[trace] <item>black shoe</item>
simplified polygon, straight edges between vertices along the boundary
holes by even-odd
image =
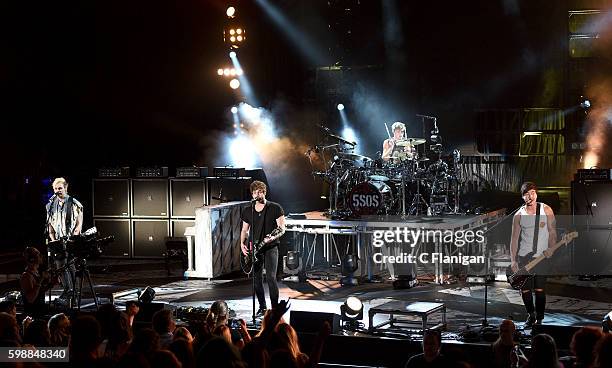
[[[260,306],[255,315],[257,317],[263,317],[265,314],[267,310],[267,308],[266,307],[262,307]]]
[[[543,319],[542,317],[542,319],[538,319],[536,320],[535,325],[542,325]]]
[[[529,316],[525,323],[524,324],[524,328],[527,329],[531,328],[537,321],[534,315],[529,315]]]

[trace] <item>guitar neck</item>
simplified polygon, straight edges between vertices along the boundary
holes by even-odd
[[[526,271],[530,271],[535,267],[543,260],[547,257],[545,255],[541,255],[529,262],[525,267]],[[557,242],[553,247],[549,248],[553,251],[555,251],[561,247],[569,242],[568,239],[565,239],[565,238]]]

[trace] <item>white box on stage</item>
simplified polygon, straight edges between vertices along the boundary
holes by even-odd
[[[188,243],[188,266],[184,277],[201,278],[213,278],[240,270],[240,234],[242,225],[241,212],[249,203],[248,201],[240,201],[200,207],[195,210],[196,217],[195,226],[186,228],[185,233]]]

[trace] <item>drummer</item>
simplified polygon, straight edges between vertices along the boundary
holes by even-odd
[[[414,146],[405,141],[406,137],[405,138],[406,129],[405,124],[401,122],[396,122],[392,124],[393,137],[387,139],[383,142],[382,159],[387,162],[404,161],[402,160],[412,159],[415,151]],[[402,141],[406,142],[401,146],[396,143]]]

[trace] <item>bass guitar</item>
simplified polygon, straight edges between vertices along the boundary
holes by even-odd
[[[264,252],[270,248],[274,246],[274,242],[266,243],[263,240],[256,243],[254,247],[252,247],[248,250],[246,254],[240,253],[241,257],[240,258],[241,267],[244,273],[249,274],[252,272],[254,264],[259,261]],[[281,228],[276,228],[269,235],[265,236],[269,238],[274,238],[283,233]]]
[[[506,273],[507,279],[513,289],[520,290],[528,280],[534,277],[532,270],[542,261],[547,257],[544,254],[533,259],[523,266],[516,272],[513,272],[511,266],[507,266]],[[561,247],[567,244],[579,236],[576,231],[565,234],[560,241],[550,248],[554,252]],[[531,258],[534,252],[532,252],[522,258]]]

